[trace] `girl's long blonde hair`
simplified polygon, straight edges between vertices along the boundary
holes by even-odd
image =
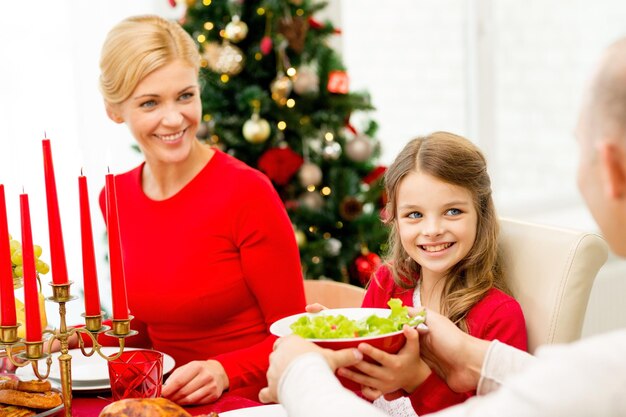
[[[430,175],[444,182],[465,188],[471,193],[477,214],[477,232],[474,244],[465,258],[451,268],[446,278],[440,302],[442,313],[452,320],[457,326],[468,332],[466,318],[469,311],[492,288],[497,288],[509,293],[504,281],[498,249],[499,225],[492,197],[491,182],[487,170],[486,161],[480,150],[470,141],[460,136],[446,132],[436,132],[426,136],[414,139],[407,144],[387,170],[384,177],[385,189],[388,195],[385,223],[390,226],[389,250],[386,262],[392,272],[394,281],[403,288],[415,288],[421,267],[407,253],[402,246],[397,225],[397,192],[399,184],[408,173],[416,171]]]

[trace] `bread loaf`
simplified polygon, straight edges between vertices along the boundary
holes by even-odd
[[[99,415],[99,417],[189,417],[192,415],[175,403],[165,398],[137,399],[125,399],[116,401],[106,406]]]
[[[39,409],[50,409],[58,406],[62,404],[61,394],[51,391],[42,393],[36,392],[27,392],[10,389],[2,389],[0,392],[0,403],[32,408]]]
[[[30,392],[37,392],[41,393],[51,391],[51,384],[47,381],[34,380],[28,381],[21,381],[13,379],[7,378],[2,378],[0,381],[0,390],[10,389],[14,390]]]

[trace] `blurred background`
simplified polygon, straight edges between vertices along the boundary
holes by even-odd
[[[388,165],[408,139],[437,130],[447,130],[466,136],[478,144],[488,157],[497,207],[502,216],[583,230],[597,231],[577,192],[575,181],[577,150],[572,134],[584,85],[601,50],[618,37],[625,35],[626,3],[616,0],[577,1],[449,0],[333,0],[314,14],[317,22],[329,22],[341,32],[328,37],[328,44],[340,56],[349,80],[350,91],[367,93],[375,110],[354,113],[350,120],[356,131],[365,131],[371,119],[379,126],[372,138],[380,149],[375,164]],[[0,181],[6,188],[10,232],[19,238],[19,195],[23,187],[30,196],[34,241],[45,249],[41,258],[50,261],[41,148],[44,133],[51,139],[68,266],[73,292],[79,294],[82,281],[77,179],[82,168],[89,182],[101,295],[105,309],[110,305],[104,227],[97,200],[108,168],[116,174],[138,165],[142,156],[132,148],[133,140],[125,127],[108,121],[97,85],[100,48],[108,29],[129,15],[153,13],[176,20],[185,17],[187,1],[149,0],[124,1],[32,0],[28,2],[4,1],[0,22]],[[626,325],[626,262],[611,257],[596,279],[587,314],[584,336]],[[69,323],[79,322],[83,304],[77,301],[68,305]],[[55,306],[49,306],[51,322],[56,317]]]

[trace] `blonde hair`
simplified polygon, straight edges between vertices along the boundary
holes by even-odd
[[[485,296],[491,288],[496,287],[508,293],[500,266],[498,246],[499,225],[492,197],[490,178],[487,171],[486,161],[480,150],[470,141],[460,136],[445,132],[436,132],[426,136],[414,139],[407,144],[385,173],[384,182],[388,198],[385,223],[390,226],[389,249],[386,261],[392,272],[395,282],[403,288],[415,288],[420,272],[420,266],[407,253],[401,245],[397,223],[397,190],[402,179],[410,172],[419,172],[427,174],[447,183],[465,188],[471,193],[477,214],[477,231],[474,244],[465,258],[451,268],[446,278],[440,302],[442,313],[452,320],[458,327],[467,331],[466,317],[470,309]]]
[[[191,37],[180,25],[157,16],[147,15],[130,17],[122,21],[112,28],[106,38],[102,48],[100,64],[101,73],[100,78],[100,89],[105,101],[111,104],[117,104],[122,102],[130,96],[140,81],[153,71],[178,59],[182,60],[197,70],[199,69],[200,56],[196,45]]]

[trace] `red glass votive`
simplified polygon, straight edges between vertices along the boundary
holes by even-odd
[[[108,361],[108,366],[112,396],[114,401],[127,398],[156,398],[161,396],[162,383],[163,379],[163,354],[159,352],[151,350],[130,350],[122,353],[118,359]]]

